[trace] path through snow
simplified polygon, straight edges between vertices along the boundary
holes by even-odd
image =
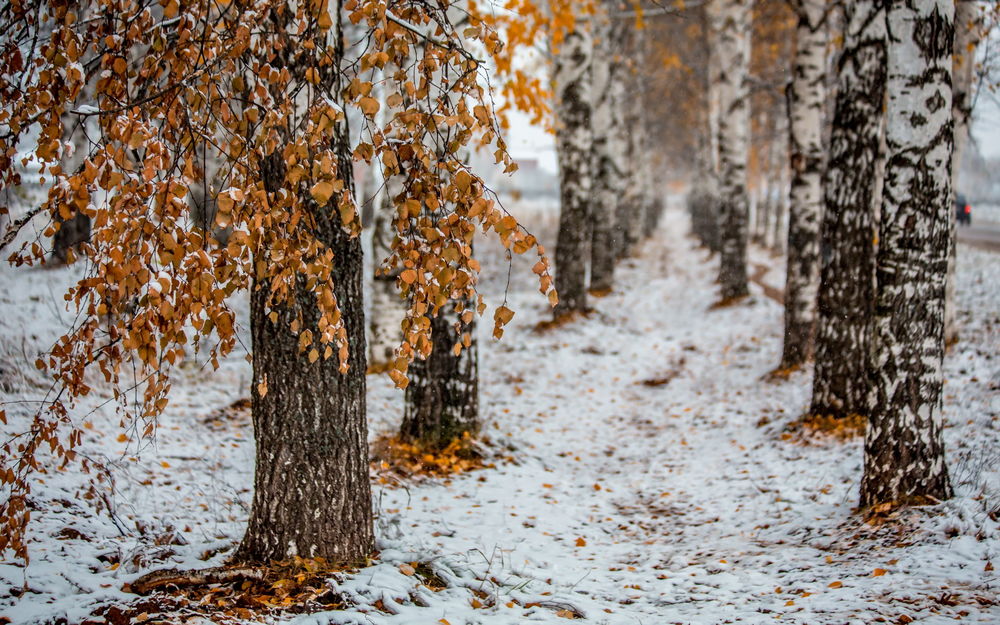
[[[574,612],[597,624],[748,623],[858,624],[875,622],[998,622],[997,576],[987,563],[1000,564],[1000,527],[987,513],[997,506],[1000,427],[996,289],[987,278],[1000,269],[997,256],[965,249],[959,276],[965,340],[948,359],[948,446],[960,497],[936,509],[905,512],[900,522],[875,528],[862,524],[852,512],[861,471],[861,441],[802,443],[782,439],[782,428],[806,409],[810,379],[804,372],[776,385],[761,379],[780,359],[781,309],[756,286],[748,302],[715,311],[714,263],[685,236],[687,221],[675,207],[654,239],[619,270],[619,290],[596,301],[594,316],[538,335],[531,328],[550,314],[530,286],[510,292],[517,314],[503,341],[486,345],[482,352],[483,406],[491,439],[509,444],[516,462],[450,479],[398,488],[376,487],[381,562],[340,581],[340,590],[363,607],[347,612],[294,617],[296,623],[560,623]],[[34,530],[36,556],[26,571],[0,564],[0,613],[18,623],[63,617],[78,623],[101,602],[129,600],[119,586],[153,567],[217,565],[241,534],[252,483],[252,435],[246,422],[218,424],[208,413],[232,401],[249,382],[246,364],[235,353],[213,377],[192,368],[180,382],[154,447],[119,462],[115,510],[128,536],[120,537],[111,518],[71,502],[75,476],[50,481],[40,492],[47,512]],[[397,426],[402,395],[383,378],[370,378],[372,435]],[[401,563],[427,559],[453,587],[432,593],[399,569]],[[92,452],[114,456],[115,416],[100,412],[92,416]],[[152,532],[136,532],[138,525],[180,528],[187,543],[155,555]],[[87,539],[59,536],[66,526],[78,528]],[[123,565],[112,570],[107,564],[110,550]],[[378,598],[394,615],[369,608]],[[31,591],[16,596],[25,580]]]

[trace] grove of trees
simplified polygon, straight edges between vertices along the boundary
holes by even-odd
[[[249,389],[257,454],[253,502],[237,562],[262,563],[300,557],[359,563],[374,550],[366,413],[366,373],[382,370],[406,393],[399,437],[434,451],[480,430],[477,323],[488,307],[477,289],[476,239],[484,233],[511,255],[531,253],[541,296],[561,324],[590,311],[590,300],[616,289],[615,269],[657,231],[670,176],[685,180],[693,233],[718,259],[719,306],[739,306],[750,293],[750,239],[786,250],[784,351],[775,374],[808,368],[813,374],[808,417],[867,423],[861,501],[864,509],[941,502],[952,494],[942,437],[942,365],[947,341],[957,336],[953,310],[955,164],[968,132],[975,49],[994,8],[969,0],[711,0],[701,3],[512,0],[500,8],[472,0],[234,0],[220,4],[193,0],[14,0],[0,9],[0,191],[20,187],[28,164],[43,177],[47,195],[39,205],[21,206],[0,192],[1,212],[11,214],[0,244],[13,265],[30,265],[56,261],[84,263],[85,273],[65,296],[76,315],[73,327],[37,363],[53,383],[32,419],[0,446],[0,549],[25,559],[30,489],[45,467],[87,465],[75,452],[83,434],[72,415],[97,374],[112,386],[126,426],[150,436],[170,399],[172,373],[189,348],[197,345],[215,365],[237,346],[233,298],[249,293],[253,378]],[[502,204],[470,162],[483,149],[506,174],[516,172],[504,128],[513,109],[548,125],[555,137],[560,195],[558,237],[551,256]],[[539,49],[551,82],[524,71],[525,56]],[[491,310],[498,340],[515,313],[504,303]],[[362,232],[372,226],[374,276],[364,272]],[[365,281],[373,282],[368,320],[363,302]],[[44,236],[26,236],[36,217]],[[372,224],[361,223],[364,204],[371,206]]]

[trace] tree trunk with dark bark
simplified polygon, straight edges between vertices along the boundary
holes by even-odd
[[[592,39],[588,29],[584,26],[566,34],[555,56],[554,80],[556,91],[556,135],[557,155],[559,163],[561,206],[555,258],[555,285],[559,295],[559,302],[554,311],[556,317],[575,312],[585,312],[587,308],[587,273],[590,248],[590,222],[592,211],[593,166],[591,121],[592,109]]]
[[[780,369],[800,367],[812,357],[815,336],[816,302],[820,276],[820,230],[823,198],[822,181],[824,155],[823,134],[823,110],[825,103],[825,78],[827,38],[826,18],[827,0],[799,0],[795,5],[798,20],[793,78],[788,91],[791,183],[788,221],[784,340]]]
[[[257,276],[251,296],[251,324],[253,347],[252,413],[256,443],[255,489],[247,530],[234,559],[243,562],[267,562],[300,558],[323,558],[331,562],[362,562],[374,545],[367,442],[365,340],[361,241],[344,230],[337,211],[319,207],[307,192],[303,191],[303,208],[312,214],[299,226],[313,228],[312,234],[333,253],[331,279],[349,344],[348,370],[341,374],[336,349],[330,358],[320,357],[313,362],[299,349],[299,335],[290,329],[296,320],[300,331],[311,330],[314,336],[321,336],[316,296],[300,276],[293,304],[269,306],[270,284],[266,276]],[[353,165],[347,130],[341,122],[330,147],[338,157],[338,178],[344,182],[344,193],[352,193]],[[281,188],[285,177],[285,162],[277,151],[262,162],[262,177],[266,191],[274,196]],[[340,6],[331,9],[337,24],[330,35],[340,41]],[[292,67],[294,75],[305,73],[301,67]],[[334,84],[329,92],[339,93],[339,85]]]
[[[838,81],[824,190],[824,211],[821,246],[821,275],[818,299],[814,377],[810,413],[838,418],[866,414],[866,372],[874,297],[875,213],[876,173],[882,122],[886,78],[885,59],[885,22],[883,2],[875,0],[858,0],[847,4],[845,43],[839,62]]]
[[[451,442],[467,433],[474,434],[479,430],[478,395],[478,350],[475,315],[468,324],[462,322],[461,313],[442,310],[431,322],[433,350],[425,360],[414,360],[408,371],[409,384],[406,388],[404,416],[400,433],[402,438],[430,449],[442,449]],[[457,344],[462,344],[461,352],[455,353]]]
[[[954,3],[950,0],[912,0],[892,3],[888,11],[888,94],[886,140],[888,150],[876,263],[876,302],[868,375],[870,390],[861,506],[935,503],[953,495],[944,458],[942,404],[944,340],[944,305],[948,250],[949,214],[951,210],[951,155],[953,147],[951,84]]]

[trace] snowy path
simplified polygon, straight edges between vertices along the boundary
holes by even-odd
[[[472,541],[484,554],[503,550],[510,570],[551,582],[551,587],[528,586],[564,598],[596,622],[689,623],[760,622],[784,615],[786,622],[819,623],[869,622],[880,617],[895,623],[900,616],[943,621],[958,617],[995,623],[1000,613],[975,601],[996,599],[996,576],[982,572],[988,557],[997,557],[997,524],[977,515],[991,539],[982,543],[967,535],[949,540],[932,528],[903,537],[866,528],[851,513],[861,469],[861,441],[806,446],[780,440],[779,425],[759,427],[761,420],[784,424],[807,407],[808,379],[804,374],[778,385],[760,382],[780,356],[781,309],[758,289],[750,303],[713,311],[712,268],[683,236],[684,220],[674,212],[661,240],[648,243],[641,258],[620,274],[625,288],[594,304],[599,312],[591,319],[539,335],[517,336],[542,317],[530,315],[484,358],[484,404],[503,432],[526,445],[524,467],[505,467],[484,476],[486,483],[455,481],[456,497],[479,505],[439,507],[442,491],[402,512],[418,534],[427,534],[426,522],[437,518],[456,535],[437,539],[433,550],[460,551]],[[517,302],[517,310],[533,310],[531,297]],[[545,621],[552,613],[535,609],[528,616]],[[906,549],[893,546],[908,541],[927,543]],[[459,623],[477,616],[461,610]]]
[[[660,233],[619,270],[620,290],[597,301],[593,317],[539,335],[530,328],[550,314],[535,292],[513,289],[510,306],[518,312],[503,341],[483,345],[481,403],[493,441],[510,443],[516,461],[442,482],[378,489],[380,562],[341,582],[341,591],[363,606],[349,612],[296,617],[295,623],[473,624],[559,623],[576,611],[594,624],[786,623],[818,624],[1000,622],[996,573],[984,570],[991,561],[1000,566],[1000,527],[986,513],[1000,501],[1000,418],[998,352],[994,255],[971,251],[959,277],[963,342],[949,360],[948,446],[960,496],[936,512],[908,511],[905,524],[867,527],[852,514],[861,470],[861,441],[807,445],[782,439],[782,428],[807,407],[809,376],[801,373],[778,385],[760,381],[780,357],[781,308],[754,286],[750,302],[715,311],[714,264],[685,237],[686,218],[671,210]],[[187,545],[154,546],[155,531],[120,538],[107,515],[56,506],[36,530],[40,548],[26,575],[14,566],[0,565],[0,613],[19,623],[65,616],[77,623],[99,602],[131,599],[118,588],[151,567],[215,565],[225,556],[204,553],[234,544],[242,532],[252,475],[252,435],[245,420],[217,422],[205,416],[232,401],[248,383],[246,365],[237,353],[210,379],[193,367],[179,385],[155,446],[122,465],[116,496],[121,523],[182,529]],[[369,378],[372,433],[398,425],[401,396],[382,378]],[[454,586],[432,593],[399,570],[402,563],[429,560]],[[116,432],[113,414],[95,415],[94,432]],[[70,499],[75,483],[50,484],[47,497]],[[71,525],[90,537],[50,539]],[[19,587],[27,579],[32,591],[17,598],[1,586]],[[97,436],[93,447],[109,455],[117,453]],[[396,615],[365,608],[380,599]],[[108,566],[108,551],[117,551],[122,566]]]

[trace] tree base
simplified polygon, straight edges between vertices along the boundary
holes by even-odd
[[[576,321],[581,318],[588,318],[593,314],[594,310],[589,308],[585,311],[569,311],[555,315],[552,320],[545,320],[538,323],[534,326],[534,333],[542,333],[562,327]]]
[[[853,414],[842,417],[831,415],[805,414],[797,420],[788,425],[782,435],[783,440],[795,439],[799,442],[813,442],[820,438],[833,439],[839,441],[849,441],[864,436],[867,425],[867,418],[861,415]]]
[[[716,310],[736,306],[750,300],[750,296],[747,294],[728,297],[724,297],[709,306],[709,310]]]

